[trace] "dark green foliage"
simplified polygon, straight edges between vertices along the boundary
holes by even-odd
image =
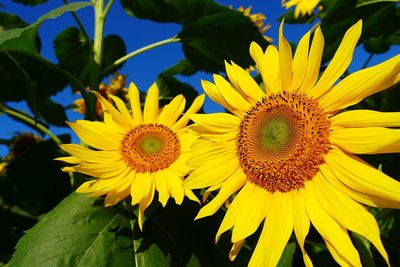
[[[45,3],[49,0],[13,0],[13,2],[20,3],[26,5],[33,6]]]

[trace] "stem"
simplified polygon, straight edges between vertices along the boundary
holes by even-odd
[[[94,4],[95,19],[94,40],[93,48],[94,58],[95,63],[97,63],[99,67],[100,66],[101,66],[102,59],[103,39],[104,24],[105,18],[103,11],[104,4],[104,0],[92,0]]]
[[[115,0],[109,0],[109,1],[106,6],[103,12],[104,19],[106,17],[114,1]]]
[[[370,53],[369,56],[364,64],[362,68],[363,69],[367,67],[374,54],[372,53]]]
[[[90,49],[91,53],[93,51],[93,47],[91,41],[91,40],[81,21],[75,11],[70,11],[80,30],[83,34],[85,38],[87,43],[89,44]],[[69,4],[69,1],[67,0],[63,0],[64,4]],[[91,54],[92,56],[92,53]]]
[[[0,103],[0,111],[1,111],[18,120],[19,120],[36,129],[40,132],[49,136],[55,143],[59,145],[63,142],[45,126],[29,116],[29,115],[23,113],[16,110],[10,108]]]
[[[157,47],[170,43],[179,42],[180,40],[181,39],[175,36],[171,38],[170,38],[157,42],[151,44],[138,49],[120,58],[114,62],[102,71],[101,76],[105,75],[108,72],[112,69],[123,63],[129,59],[139,54]]]

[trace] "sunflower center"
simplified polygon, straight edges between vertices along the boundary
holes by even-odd
[[[319,169],[319,165],[324,162],[324,158],[329,148],[329,141],[328,141],[330,122],[326,115],[316,101],[301,94],[285,92],[265,97],[251,108],[244,116],[241,122],[237,139],[237,153],[240,165],[249,181],[271,192],[279,191],[286,192],[304,187],[304,183],[312,178]]]
[[[133,169],[138,172],[154,172],[168,167],[180,156],[180,143],[176,134],[166,126],[158,124],[144,124],[135,127],[128,132],[121,141],[120,152],[123,160]]]

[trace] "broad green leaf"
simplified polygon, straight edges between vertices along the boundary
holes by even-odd
[[[85,194],[74,193],[66,198],[31,229],[26,234],[17,244],[16,251],[9,266],[86,266],[133,266],[137,267],[158,266],[209,266],[213,264],[220,266],[224,263],[214,250],[213,237],[204,233],[210,229],[209,224],[197,223],[192,220],[196,210],[196,204],[184,202],[181,207],[169,202],[166,208],[159,207],[152,211],[150,207],[147,213],[147,219],[144,225],[144,231],[140,232],[136,223],[136,218],[133,212],[122,209],[123,204],[116,207],[106,208],[98,201],[91,199]]]
[[[0,25],[3,29],[1,30],[7,30],[15,28],[22,28],[28,26],[28,23],[21,19],[20,17],[16,15],[3,12],[0,12]]]
[[[157,85],[160,91],[161,106],[170,102],[171,98],[181,94],[185,97],[186,101],[186,108],[190,107],[195,98],[198,96],[198,92],[194,88],[189,85],[185,83],[181,82],[172,76],[164,74],[160,74],[160,75],[157,79]]]
[[[33,6],[45,3],[49,0],[12,0],[13,2],[20,3],[26,5]]]
[[[178,22],[179,18],[176,12],[173,7],[168,4],[163,0],[120,0],[123,7],[127,13],[129,15],[141,18],[149,19],[160,22]]]
[[[65,5],[53,10],[42,16],[34,23],[24,28],[17,28],[6,31],[0,32],[0,51],[5,51],[10,49],[10,47],[4,47],[3,44],[7,41],[18,38],[18,40],[22,43],[29,41],[23,38],[19,38],[27,31],[31,31],[33,32],[32,36],[35,37],[39,27],[45,20],[57,18],[66,12],[79,10],[81,8],[93,5],[91,2],[77,2]],[[33,37],[30,41],[32,43],[36,42]]]
[[[58,146],[51,140],[46,140],[33,145],[25,151],[10,161],[7,167],[7,178],[13,185],[13,193],[9,192],[10,199],[6,199],[9,204],[16,205],[34,215],[39,215],[50,210],[58,204],[63,198],[69,194],[71,189],[68,175],[60,170],[62,165],[53,159],[61,155]]]
[[[45,99],[38,101],[36,109],[37,108],[38,113],[44,121],[50,124],[57,126],[65,127],[66,125],[66,121],[68,121],[68,119],[66,115],[64,107],[60,104],[53,101],[49,99]]]
[[[37,56],[30,56],[19,53],[14,53],[9,52],[5,53],[0,53],[0,86],[3,90],[0,90],[0,101],[18,101],[27,100],[33,107],[33,103],[41,99],[45,99],[61,91],[67,85],[67,81],[65,77],[61,75],[57,67],[50,63],[47,64],[40,60],[39,60]]]
[[[182,41],[185,55],[192,65],[198,69],[216,73],[224,70],[224,60],[231,60],[243,67],[248,67],[254,63],[249,54],[248,50],[251,42],[254,41],[258,43],[262,46],[266,46],[266,42],[254,24],[248,18],[237,12],[226,12],[203,17],[198,19],[183,29],[178,36]]]
[[[82,33],[77,28],[69,27],[58,34],[54,41],[55,53],[59,63],[59,66],[72,74],[80,80],[82,84],[89,86],[90,75],[96,75],[100,70],[96,64],[92,61],[91,55],[90,46]],[[126,49],[125,44],[121,37],[117,35],[109,35],[104,38],[103,55],[103,59],[102,66],[110,66],[113,62],[126,54]],[[124,65],[119,65],[116,67],[108,71],[105,75],[112,73]]]
[[[197,70],[196,69],[187,59],[183,59],[173,66],[162,72],[163,74],[168,75],[174,76],[175,75],[179,75],[190,76],[194,74]]]

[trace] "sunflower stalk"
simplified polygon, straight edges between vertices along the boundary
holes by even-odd
[[[32,127],[41,133],[50,137],[55,143],[59,145],[62,144],[62,141],[44,125],[28,115],[24,113],[13,109],[8,107],[5,105],[0,103],[0,112],[3,112],[11,117],[16,119],[31,127]]]
[[[101,76],[103,76],[111,70],[116,67],[122,64],[129,59],[140,54],[144,52],[163,45],[176,42],[178,42],[181,40],[177,36],[173,36],[173,37],[163,40],[156,42],[138,49],[129,53],[113,62],[112,64],[107,67],[102,71]]]

